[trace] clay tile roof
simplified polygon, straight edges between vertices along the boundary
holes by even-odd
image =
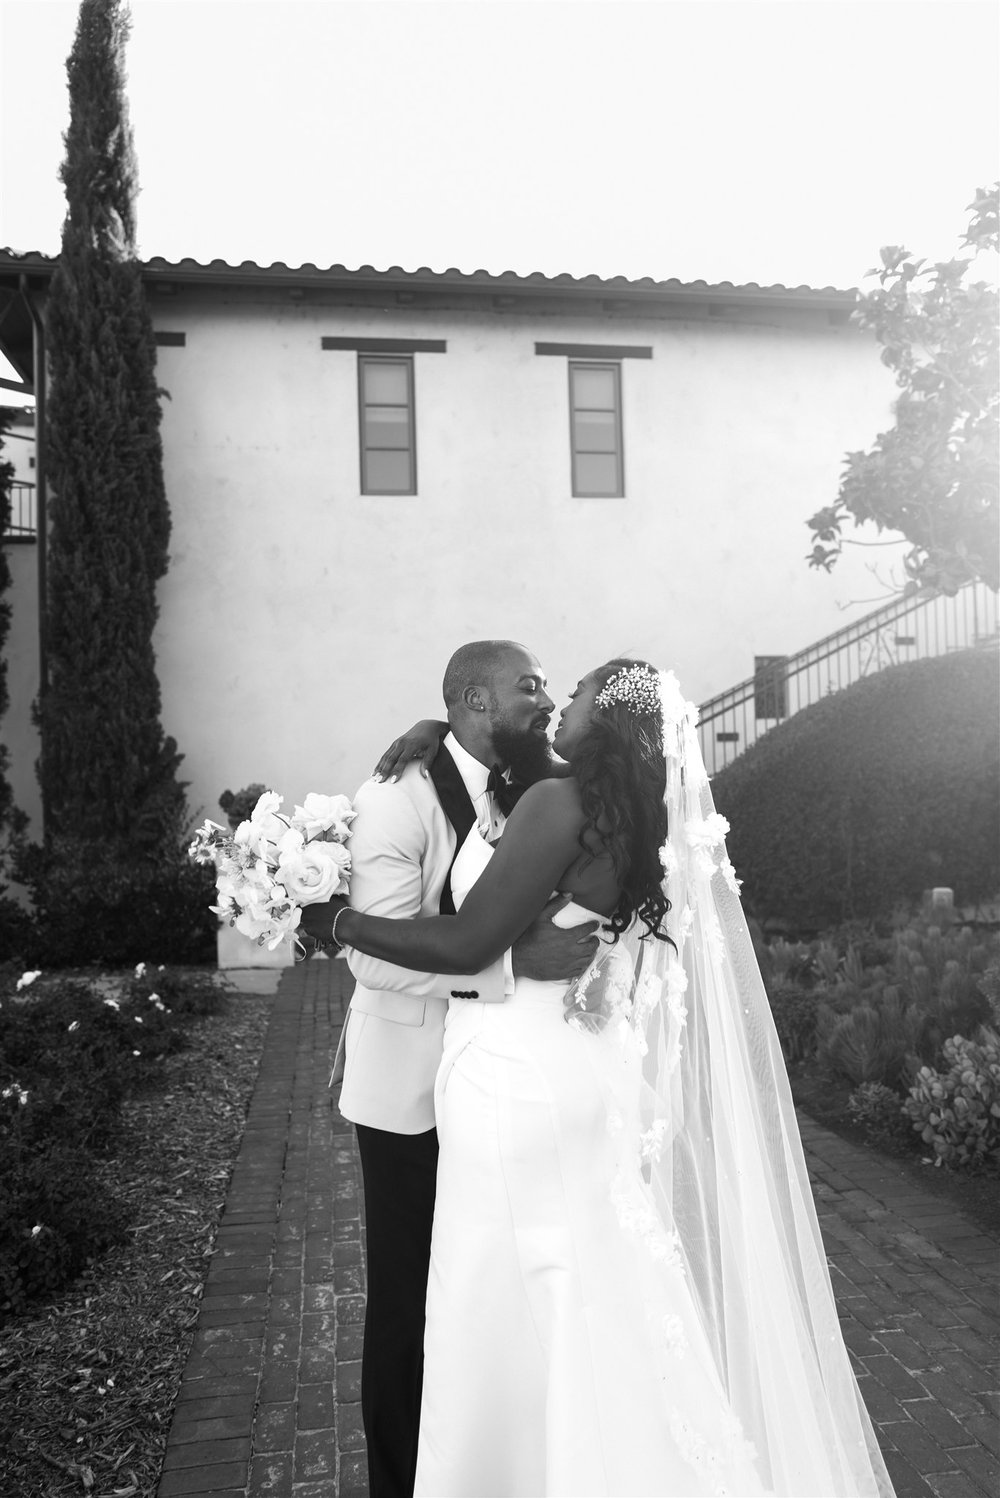
[[[265,266],[249,260],[235,266],[219,258],[206,263],[187,257],[175,262],[156,255],[143,264],[147,279],[194,284],[256,284],[357,286],[447,290],[501,294],[571,294],[641,302],[670,300],[741,304],[802,304],[817,307],[848,309],[856,300],[857,290],[826,287],[717,283],[700,280],[685,283],[674,277],[660,282],[646,276],[633,280],[623,276],[604,278],[594,275],[575,277],[566,272],[551,276],[537,271],[523,274],[510,270],[494,273],[481,268],[466,273],[453,266],[440,272],[424,265],[412,271],[396,265],[381,270],[367,263],[352,269],[336,263],[322,269],[310,261],[295,268],[279,261]],[[21,252],[0,248],[0,272],[18,270],[44,277],[50,275],[58,258],[35,251]]]

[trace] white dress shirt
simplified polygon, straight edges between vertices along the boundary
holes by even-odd
[[[443,739],[443,745],[451,755],[458,769],[477,816],[476,825],[470,829],[469,836],[480,835],[488,842],[495,843],[504,829],[506,818],[497,805],[488,785],[490,769],[479,761],[462,746],[450,730]],[[514,979],[510,949],[503,956],[504,992],[508,996],[514,992]]]

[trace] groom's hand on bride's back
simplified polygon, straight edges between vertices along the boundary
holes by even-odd
[[[559,894],[552,897],[535,921],[518,939],[511,949],[514,976],[544,981],[572,980],[582,974],[596,953],[598,943],[597,932],[601,924],[597,919],[565,929],[553,924],[553,918],[571,899],[570,895]]]

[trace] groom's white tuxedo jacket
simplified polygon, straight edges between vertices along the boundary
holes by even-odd
[[[408,970],[349,949],[346,957],[357,984],[350,1003],[344,1038],[345,1061],[340,1110],[349,1121],[395,1133],[417,1134],[434,1128],[433,1086],[442,1053],[445,1016],[452,996],[498,1003],[504,999],[505,973],[502,958],[476,976],[435,975]],[[355,797],[356,818],[352,826],[350,900],[354,908],[373,915],[402,918],[439,915],[442,892],[456,851],[457,837],[432,782],[411,762],[397,782],[366,782]],[[481,822],[488,772],[448,734],[441,752],[450,751]]]

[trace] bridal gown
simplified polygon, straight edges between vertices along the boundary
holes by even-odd
[[[565,1022],[565,984],[519,979],[512,997],[497,1006],[460,1000],[451,1005],[435,1095],[440,1151],[426,1323],[424,1384],[416,1483],[416,1498],[687,1498],[727,1494],[745,1498],[766,1492],[754,1467],[754,1455],[727,1403],[669,1231],[651,1213],[638,1172],[623,1176],[615,1145],[616,1123],[599,1039]],[[491,849],[473,831],[452,870],[456,906],[484,868]],[[595,918],[581,907],[567,907],[566,925]]]

